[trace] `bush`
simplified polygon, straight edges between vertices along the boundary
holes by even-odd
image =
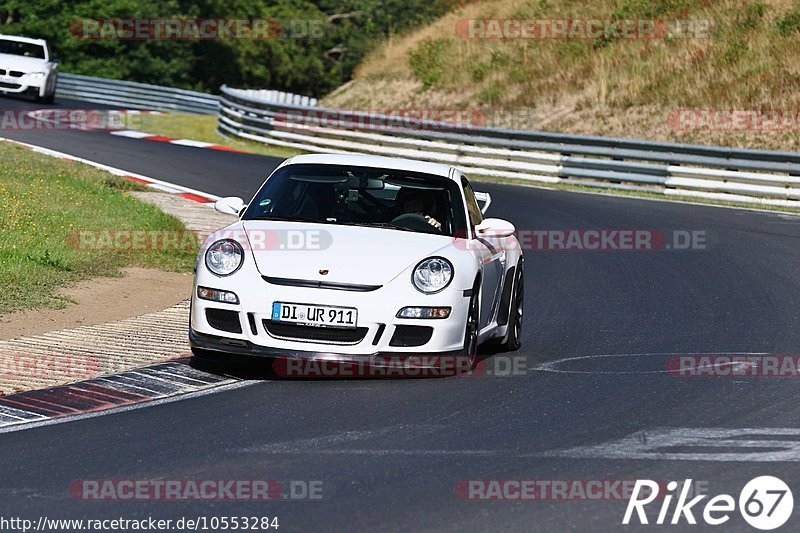
[[[409,64],[416,78],[423,83],[423,91],[435,85],[439,82],[444,71],[445,63],[449,54],[450,44],[449,40],[428,38],[419,42],[417,46],[409,52]]]
[[[777,25],[777,29],[780,35],[787,37],[799,31],[800,29],[800,6],[794,10],[789,12],[778,20]]]

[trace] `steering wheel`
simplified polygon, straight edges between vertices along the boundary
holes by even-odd
[[[391,223],[398,226],[421,232],[430,233],[441,233],[441,230],[438,229],[430,224],[423,215],[416,213],[405,213],[394,218]]]

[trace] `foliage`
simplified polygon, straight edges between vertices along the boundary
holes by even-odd
[[[318,97],[346,82],[364,55],[387,36],[408,30],[443,14],[455,4],[454,0],[165,0],[150,3],[137,0],[75,0],[68,2],[57,0],[6,0],[0,7],[0,33],[46,38],[67,72],[216,92],[223,83],[238,87],[279,89]],[[273,21],[275,30],[269,39],[167,40],[83,39],[82,21],[88,19],[114,19],[153,19],[176,18],[267,19]]]

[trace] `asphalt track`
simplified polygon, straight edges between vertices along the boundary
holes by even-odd
[[[701,480],[712,494],[738,494],[746,482],[759,475],[780,476],[800,496],[800,417],[797,378],[726,378],[676,377],[666,372],[667,354],[740,353],[799,354],[800,345],[800,219],[794,216],[497,185],[479,184],[495,199],[489,214],[510,219],[520,229],[646,229],[704,231],[709,245],[704,250],[645,252],[526,252],[526,316],[520,353],[529,371],[512,376],[401,380],[280,380],[246,362],[224,370],[263,381],[251,386],[125,412],[0,435],[0,505],[3,516],[66,518],[171,518],[205,516],[279,516],[281,531],[309,530],[602,531],[621,528],[625,501],[462,501],[454,489],[463,480],[485,479],[594,480]],[[4,131],[0,134],[215,194],[249,197],[278,161],[270,158],[128,139],[97,132],[40,132]],[[66,490],[75,479],[318,479],[324,485],[320,501],[230,502],[96,502],[75,500]],[[708,440],[671,448],[659,428],[699,428]],[[755,428],[760,435],[714,441],[717,429]],[[3,109],[34,109],[35,103],[12,99],[0,101]],[[753,531],[736,512],[723,529]],[[635,444],[607,445],[630,435]],[[669,530],[704,529],[684,523]],[[797,511],[784,528],[797,528]],[[489,368],[502,358],[488,355]]]

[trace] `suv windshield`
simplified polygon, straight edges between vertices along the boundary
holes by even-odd
[[[4,39],[0,39],[0,54],[5,54],[22,56],[40,59],[45,59],[45,51],[43,46],[36,44]]]
[[[447,178],[399,170],[332,165],[299,164],[282,167],[268,180],[250,204],[242,218],[246,220],[289,220],[333,224],[367,226],[450,236],[465,234],[466,222],[460,189],[456,183]]]

